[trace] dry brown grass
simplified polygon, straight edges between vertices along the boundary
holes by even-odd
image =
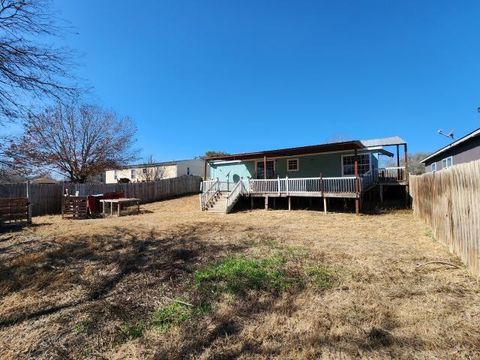
[[[445,248],[431,238],[426,228],[407,211],[371,216],[360,216],[302,211],[255,211],[224,215],[201,213],[198,209],[198,198],[194,196],[146,205],[144,214],[119,218],[77,221],[63,220],[58,216],[35,218],[36,226],[15,233],[0,235],[0,347],[3,359],[32,358],[126,358],[133,359],[156,358],[265,358],[476,358],[480,358],[480,285]],[[332,288],[322,290],[310,284],[294,286],[282,293],[274,294],[262,291],[252,291],[240,297],[226,294],[216,300],[209,312],[161,333],[147,325],[153,311],[177,296],[195,304],[199,298],[191,279],[195,270],[232,255],[263,256],[278,252],[292,254],[285,268],[292,274],[302,274],[308,266],[319,264],[336,270],[336,280]],[[459,269],[433,264],[417,268],[417,264],[433,260],[443,260],[460,265]],[[126,329],[144,323],[140,337],[129,336]]]

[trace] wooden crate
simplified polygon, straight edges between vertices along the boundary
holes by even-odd
[[[87,196],[65,196],[63,200],[63,206],[62,217],[64,218],[66,217],[76,219],[83,219],[88,217]]]
[[[29,202],[27,198],[0,198],[0,224],[9,224],[23,222],[29,222]]]

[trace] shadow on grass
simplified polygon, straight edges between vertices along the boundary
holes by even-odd
[[[46,292],[57,295],[65,291],[65,300],[55,304],[39,305],[39,308],[29,307],[27,312],[19,303],[21,310],[2,315],[0,319],[0,327],[12,325],[26,320],[30,320],[88,303],[94,303],[107,297],[113,292],[138,291],[140,286],[147,291],[154,286],[158,296],[158,287],[166,283],[175,283],[178,278],[192,273],[198,264],[221,254],[240,251],[245,245],[239,244],[231,245],[214,243],[199,239],[198,233],[206,230],[194,226],[184,227],[173,233],[164,237],[159,237],[152,231],[147,238],[138,238],[133,232],[117,229],[116,234],[110,237],[98,236],[79,238],[69,242],[45,241],[37,241],[23,256],[14,256],[20,248],[11,245],[0,250],[0,254],[7,258],[12,255],[9,260],[0,264],[0,296],[4,298],[16,292],[27,292],[33,296]],[[136,301],[123,301],[122,296],[115,294],[116,300],[110,305],[126,308],[121,312],[126,313],[136,309],[128,309],[128,304]],[[73,287],[82,287],[83,295],[69,300],[68,291]],[[131,298],[138,300],[139,293],[131,293]]]

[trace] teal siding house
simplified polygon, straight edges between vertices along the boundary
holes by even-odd
[[[357,213],[360,208],[363,195],[375,188],[379,189],[382,198],[384,186],[405,186],[408,191],[408,177],[404,166],[400,166],[400,149],[403,148],[404,164],[408,162],[406,142],[396,135],[395,137],[369,140],[357,140],[245,153],[206,158],[205,169],[205,179],[202,190],[201,199],[202,210],[217,210],[228,213],[240,197],[264,197],[267,209],[269,197],[286,197],[290,206],[290,197],[323,197],[326,211],[328,197],[355,198]],[[381,167],[380,157],[397,159],[396,167]]]

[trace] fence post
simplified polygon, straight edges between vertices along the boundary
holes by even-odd
[[[26,185],[26,196],[28,200],[27,215],[27,219],[28,224],[31,224],[32,222],[32,207],[31,209],[32,204],[31,203],[30,182],[31,181],[27,180]]]

